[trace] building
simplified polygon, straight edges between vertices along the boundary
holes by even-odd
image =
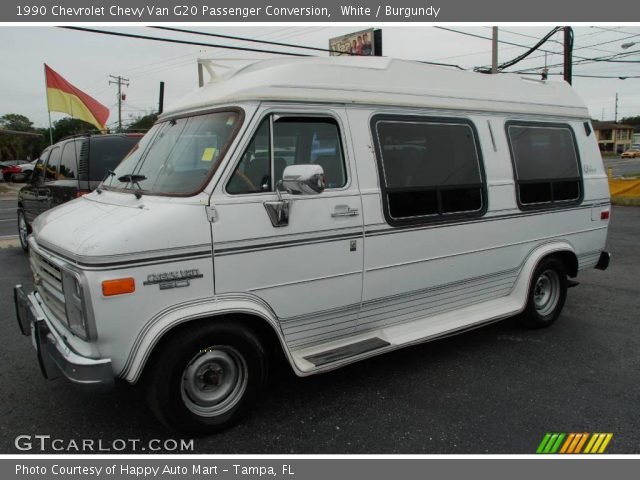
[[[640,125],[636,125],[635,128],[634,132],[632,135],[632,141],[633,145],[640,145]]]
[[[606,153],[619,154],[630,148],[633,142],[634,126],[610,122],[592,121],[599,147],[601,152]]]

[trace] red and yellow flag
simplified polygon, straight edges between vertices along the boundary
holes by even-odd
[[[105,130],[106,122],[109,116],[109,109],[90,96],[80,90],[71,84],[60,75],[45,64],[45,72],[47,92],[48,111],[53,111],[66,113],[73,117],[90,123],[100,130]]]

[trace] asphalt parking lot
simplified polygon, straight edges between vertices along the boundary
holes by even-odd
[[[612,172],[615,177],[622,176],[635,177],[640,176],[640,158],[627,158],[623,159],[619,157],[603,157],[605,169],[612,168],[613,172]]]
[[[15,199],[9,199],[0,197],[0,240],[4,237],[17,235],[16,201]]]
[[[563,314],[552,328],[534,331],[521,329],[509,320],[459,336],[394,352],[328,374],[302,379],[284,373],[273,382],[259,404],[243,423],[221,434],[195,440],[195,453],[272,453],[406,453],[534,453],[545,432],[613,432],[613,438],[606,453],[640,453],[640,321],[640,207],[614,207],[607,250],[612,253],[612,264],[606,272],[593,270],[581,273],[579,286],[570,290]],[[162,439],[179,437],[160,426],[148,410],[140,391],[123,385],[107,392],[88,392],[65,381],[45,381],[41,377],[30,339],[20,336],[14,316],[11,289],[15,283],[31,284],[27,258],[19,248],[0,248],[0,453],[18,453],[13,441],[17,435],[47,435],[64,440],[101,439],[106,443],[118,439]]]

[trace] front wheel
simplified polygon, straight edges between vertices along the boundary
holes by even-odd
[[[24,211],[19,209],[18,214],[18,235],[21,246],[26,253],[29,247],[28,246],[28,242],[29,228]]]
[[[258,337],[249,329],[226,320],[209,324],[203,323],[185,328],[163,344],[152,358],[149,372],[146,379],[148,403],[158,418],[171,429],[190,434],[203,435],[222,430],[236,423],[249,411],[267,381],[267,355]]]
[[[559,316],[565,303],[567,292],[567,279],[566,270],[563,263],[558,258],[547,258],[540,262],[533,274],[526,307],[518,319],[523,326],[530,328],[543,328],[549,326],[555,322]]]

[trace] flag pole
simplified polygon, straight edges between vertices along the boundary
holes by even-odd
[[[46,74],[46,64],[43,64],[43,66],[45,77],[45,87],[48,113],[49,129],[50,145],[53,145],[52,131],[51,116],[49,108],[49,101],[48,90]]]

